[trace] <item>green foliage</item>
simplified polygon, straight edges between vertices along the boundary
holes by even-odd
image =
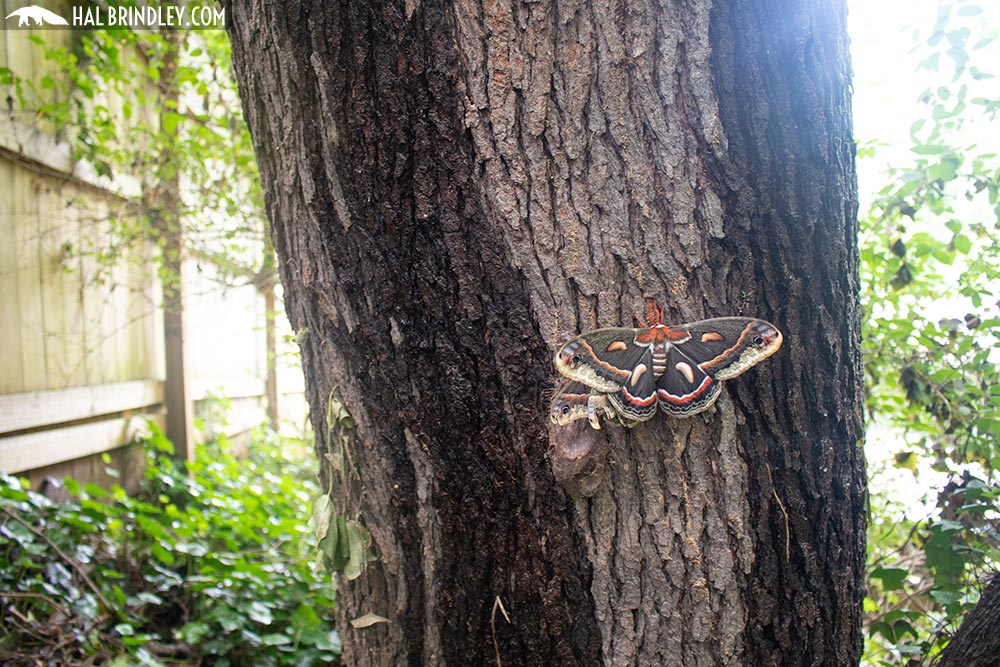
[[[339,640],[331,625],[334,592],[328,575],[316,573],[310,565],[316,546],[306,526],[309,503],[318,493],[311,450],[263,431],[255,440],[248,458],[238,458],[212,444],[198,452],[198,460],[187,472],[169,457],[171,445],[156,428],[145,446],[149,463],[141,493],[130,497],[118,486],[109,490],[65,480],[71,501],[57,503],[28,490],[25,481],[3,476],[0,496],[0,597],[4,601],[0,651],[9,665],[151,664],[179,662],[219,665],[298,666],[329,664],[340,652]]]
[[[862,223],[861,275],[865,317],[864,346],[871,431],[869,443],[893,447],[892,468],[873,471],[869,535],[870,553],[867,663],[882,665],[928,665],[978,598],[977,583],[999,560],[996,521],[1000,491],[993,472],[1000,464],[1000,394],[997,347],[1000,336],[997,295],[1000,284],[1000,160],[983,129],[996,121],[1000,101],[979,83],[992,76],[973,64],[991,40],[982,36],[978,5],[961,2],[941,5],[936,26],[924,42],[921,70],[945,80],[928,88],[919,98],[927,114],[910,127],[912,163],[889,170],[890,183],[879,192]],[[911,486],[930,487],[922,516],[894,501],[888,481],[894,473],[912,474]],[[860,157],[870,156],[877,148],[871,144],[859,150]]]

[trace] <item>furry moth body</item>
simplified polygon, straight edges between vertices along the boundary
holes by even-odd
[[[638,328],[603,328],[586,332],[564,344],[555,355],[555,368],[570,381],[564,384],[553,399],[549,419],[560,426],[585,417],[594,428],[600,428],[599,418],[613,419],[629,427],[650,419],[658,409],[676,417],[688,417],[708,409],[720,395],[722,381],[736,377],[776,352],[782,344],[782,334],[773,324],[756,318],[723,317],[674,326],[663,325],[663,311],[650,304],[648,325]]]

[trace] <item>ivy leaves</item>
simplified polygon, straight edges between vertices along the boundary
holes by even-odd
[[[173,446],[154,428],[145,445],[149,466],[140,493],[132,496],[120,488],[64,481],[70,500],[56,503],[27,489],[27,482],[0,475],[0,597],[4,598],[0,623],[0,651],[11,664],[209,664],[240,664],[283,665],[329,664],[340,654],[340,640],[332,625],[334,591],[329,577],[314,570],[310,559],[316,546],[305,529],[304,509],[319,490],[313,482],[315,462],[304,443],[259,432],[248,458],[236,458],[221,443],[209,445],[187,469],[167,456]]]

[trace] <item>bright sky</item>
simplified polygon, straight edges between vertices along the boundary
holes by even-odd
[[[879,149],[875,159],[858,160],[861,212],[866,210],[871,198],[868,193],[885,185],[885,178],[881,174],[887,161],[905,164],[909,153],[909,129],[913,121],[927,113],[917,101],[920,94],[930,86],[946,84],[950,81],[950,63],[943,61],[942,73],[916,70],[917,64],[925,57],[913,52],[917,42],[915,34],[923,41],[932,33],[940,4],[968,5],[972,2],[943,3],[939,0],[849,0],[849,25],[854,75],[854,125],[856,138],[861,144],[874,138],[890,145]],[[1000,37],[1000,4],[995,0],[976,0],[983,12],[967,23],[984,33]],[[994,43],[972,54],[972,63],[979,62],[981,68],[1000,76],[1000,38]],[[999,149],[1000,131],[993,129],[969,139],[981,146],[991,143]],[[1000,97],[1000,78],[982,81],[983,92],[994,98]]]
[[[917,60],[911,52],[914,46],[913,32],[916,28],[923,34],[929,33],[937,13],[938,0],[848,0],[849,14],[848,20],[854,73],[854,107],[856,136],[862,141],[876,137],[890,141],[906,141],[908,125],[899,121],[901,111],[911,116],[918,95],[925,86],[915,68]]]

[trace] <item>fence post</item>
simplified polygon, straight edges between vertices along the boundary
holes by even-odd
[[[183,302],[182,276],[183,239],[179,226],[175,224],[166,233],[163,250],[165,274],[163,286],[163,297],[164,347],[166,374],[164,389],[164,400],[167,412],[166,419],[166,434],[175,446],[175,455],[178,459],[190,462],[194,460],[193,428],[193,404],[190,392],[187,369],[187,341]]]

